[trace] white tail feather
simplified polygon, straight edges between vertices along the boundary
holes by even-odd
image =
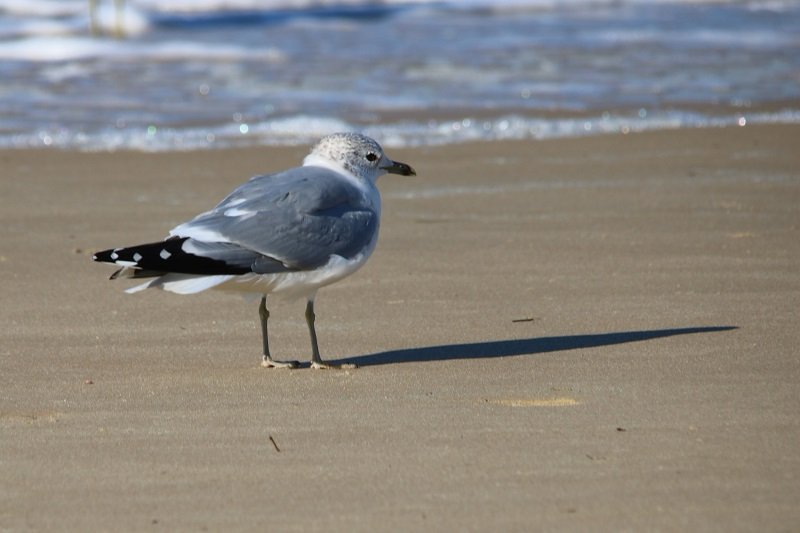
[[[148,288],[160,288],[167,291],[179,294],[192,294],[213,288],[232,279],[234,275],[222,275],[200,276],[188,274],[183,274],[169,273],[136,286],[130,288],[125,291],[130,294],[142,291]]]

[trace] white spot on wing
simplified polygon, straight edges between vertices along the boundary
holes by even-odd
[[[203,256],[202,252],[197,245],[192,242],[192,240],[187,240],[182,244],[181,248],[185,253],[201,256]]]
[[[165,249],[162,249],[159,255],[163,260],[167,260],[172,254]]]
[[[133,256],[134,261],[137,263],[141,261],[142,257],[142,255],[138,253],[135,253]]]
[[[230,208],[224,211],[224,215],[228,217],[239,217],[252,216],[256,212],[248,209]]]
[[[112,252],[110,255],[110,258],[113,260],[115,260],[119,258],[119,256],[116,252]]]
[[[203,242],[226,242],[229,240],[219,232],[209,228],[200,226],[194,226],[190,223],[186,223],[178,226],[169,232],[171,236],[188,237]]]

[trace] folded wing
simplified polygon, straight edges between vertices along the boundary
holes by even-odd
[[[348,259],[360,252],[374,239],[378,230],[378,207],[370,204],[363,191],[340,175],[321,167],[300,167],[278,174],[255,177],[237,189],[213,209],[173,229],[169,235],[205,242],[221,242],[230,243],[271,258],[292,269],[305,270],[316,268],[327,263],[331,255],[338,255]]]
[[[111,277],[153,277],[171,273],[201,276],[238,275],[252,273],[266,274],[314,269],[327,263],[332,254],[348,259],[362,251],[376,236],[378,229],[378,207],[370,204],[362,190],[336,173],[319,167],[300,167],[282,173],[255,177],[238,188],[213,209],[171,230],[169,238],[164,241],[98,252],[93,258],[97,261],[113,263],[123,267]]]

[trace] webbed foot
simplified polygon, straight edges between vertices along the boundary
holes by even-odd
[[[265,356],[262,361],[261,366],[268,368],[288,368],[293,369],[299,367],[299,361],[277,361],[268,356]]]

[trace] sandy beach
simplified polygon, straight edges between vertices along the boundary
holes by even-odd
[[[415,167],[418,177],[382,177],[383,213],[380,244],[370,262],[355,275],[318,293],[317,326],[323,358],[360,365],[353,371],[272,370],[261,368],[257,303],[220,292],[181,296],[155,291],[126,296],[124,281],[107,281],[114,267],[92,263],[93,250],[157,240],[176,224],[210,207],[246,178],[299,164],[308,147],[149,154],[132,152],[90,154],[49,150],[0,151],[0,531],[413,531],[791,531],[800,525],[800,175],[799,126],[748,126],[741,128],[691,129],[558,140],[483,143],[386,151]],[[302,301],[271,303],[273,351],[278,358],[310,360]]]

